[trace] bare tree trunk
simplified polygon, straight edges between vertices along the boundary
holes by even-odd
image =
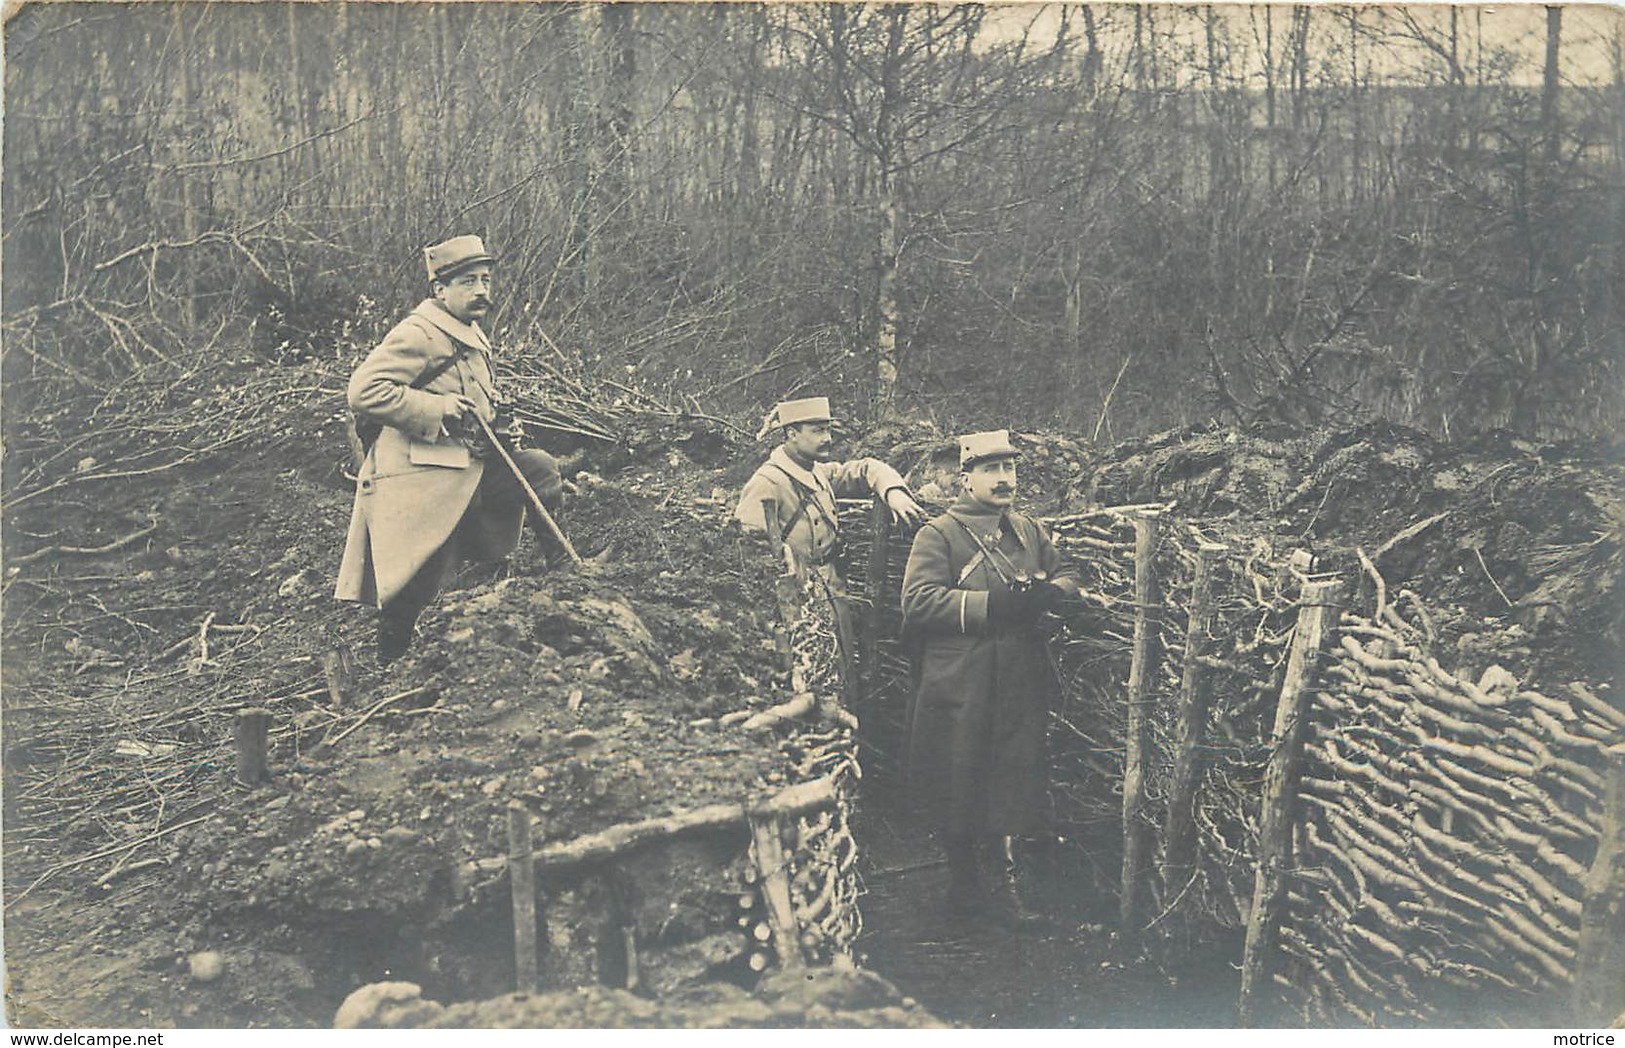
[[[1362,196],[1361,187],[1364,163],[1364,93],[1361,89],[1359,65],[1359,9],[1351,8],[1347,11],[1348,25],[1348,46],[1350,81],[1350,92],[1354,99],[1350,109],[1350,119],[1352,123],[1348,176],[1349,183],[1346,197],[1351,202],[1357,202]]]
[[[174,64],[179,88],[178,122],[171,130],[171,153],[177,172],[183,239],[188,242],[196,241],[199,233],[193,178],[182,166],[187,159],[186,142],[191,132],[191,108],[193,97],[190,73],[191,61],[191,43],[184,18],[190,7],[185,4],[176,4],[173,9],[174,35],[177,51]],[[189,329],[197,323],[197,300],[200,290],[194,277],[186,279],[186,292],[181,297],[181,314],[186,325]]]
[[[899,191],[903,168],[896,122],[901,99],[900,66],[909,12],[905,6],[892,6],[885,11],[888,39],[881,70],[881,99],[875,127],[878,166],[877,185],[879,227],[877,237],[875,364],[873,397],[875,418],[889,417],[895,410],[898,375],[897,340],[899,306],[897,287],[899,243]]]
[[[608,49],[608,66],[604,97],[604,113],[602,123],[604,133],[605,169],[602,177],[604,197],[624,209],[624,199],[633,191],[635,172],[632,137],[633,103],[637,71],[635,42],[632,30],[633,6],[628,3],[609,3],[602,8],[604,46]]]
[[[894,179],[883,172],[879,189],[878,269],[877,273],[874,413],[876,418],[888,418],[895,410],[898,375],[897,336],[899,307],[897,289],[898,247],[898,207]]]
[[[1292,128],[1295,134],[1300,133],[1303,128],[1309,81],[1309,68],[1307,43],[1309,35],[1311,10],[1308,6],[1300,6],[1293,9],[1292,16],[1293,25],[1292,56]]]
[[[595,324],[598,289],[598,249],[599,192],[597,183],[601,169],[597,124],[598,101],[601,96],[598,74],[601,37],[598,24],[603,10],[597,3],[581,3],[574,14],[576,78],[571,117],[574,151],[576,184],[570,249],[577,254],[574,267],[577,283],[577,327],[580,339],[580,359],[584,373],[591,374],[600,352]]]
[[[1085,97],[1093,97],[1097,85],[1102,59],[1099,45],[1098,30],[1095,12],[1093,4],[1086,4],[1081,8],[1085,26],[1085,36],[1087,48],[1081,68],[1080,81]]]
[[[1273,40],[1273,6],[1267,4],[1263,7],[1265,27],[1263,65],[1265,78],[1266,120],[1266,144],[1268,184],[1271,191],[1275,190],[1278,178],[1276,124],[1276,73]]]
[[[1561,136],[1561,117],[1558,101],[1560,86],[1560,44],[1562,13],[1562,7],[1554,4],[1546,6],[1546,17],[1547,29],[1543,83],[1541,99],[1541,117],[1544,137],[1545,157],[1549,165],[1555,166],[1560,154]]]

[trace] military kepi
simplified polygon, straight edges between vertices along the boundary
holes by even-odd
[[[761,439],[778,428],[798,423],[833,421],[829,399],[825,397],[812,397],[780,402],[765,417],[756,439]]]
[[[472,265],[479,262],[493,263],[497,260],[487,253],[480,237],[473,235],[461,235],[425,248],[424,258],[430,280],[446,280]]]
[[[799,423],[812,422],[827,422],[833,420],[828,397],[811,397],[796,400],[780,402],[775,408],[774,415],[778,425],[783,426]]]
[[[968,469],[982,462],[998,459],[1016,457],[1020,454],[1010,441],[1008,430],[996,430],[963,435],[959,438],[961,469]]]

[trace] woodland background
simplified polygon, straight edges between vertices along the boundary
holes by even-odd
[[[424,292],[418,248],[446,235],[478,231],[502,258],[495,328],[512,353],[542,356],[563,373],[745,420],[785,394],[827,392],[857,417],[907,413],[948,425],[1052,426],[1105,440],[1201,422],[1335,424],[1376,415],[1448,437],[1493,426],[1555,438],[1615,433],[1621,418],[1625,60],[1619,11],[1589,7],[1059,6],[216,3],[29,5],[6,24],[3,359],[9,456],[5,495],[31,497],[80,428],[118,424],[132,405],[185,414],[201,377],[222,366],[343,369]]]

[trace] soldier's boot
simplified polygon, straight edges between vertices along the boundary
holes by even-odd
[[[972,916],[983,911],[988,903],[988,894],[979,872],[974,840],[964,837],[949,837],[945,843],[949,869],[949,880],[946,897],[946,911],[955,916]]]
[[[1009,929],[1019,931],[1038,931],[1047,924],[1045,917],[1030,907],[1020,885],[1018,865],[1015,858],[1012,838],[1007,836],[997,840],[992,850],[994,870],[991,909],[998,922]]]
[[[386,664],[403,655],[409,648],[414,635],[416,615],[408,616],[386,610],[380,612],[378,618],[378,661],[380,665]]]

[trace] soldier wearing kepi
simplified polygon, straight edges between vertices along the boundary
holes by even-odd
[[[757,439],[776,431],[782,433],[782,442],[745,485],[734,515],[746,529],[766,530],[763,500],[774,501],[783,537],[802,570],[814,570],[839,589],[841,583],[834,561],[839,546],[837,497],[882,496],[896,520],[918,525],[926,516],[896,470],[872,457],[839,462],[833,460],[832,415],[827,397],[816,397],[780,402],[767,417]]]
[[[902,591],[904,641],[917,649],[917,692],[909,710],[906,760],[910,790],[941,831],[950,867],[948,905],[953,912],[972,914],[986,908],[1008,925],[1036,923],[1017,888],[1011,838],[1039,832],[1046,784],[1045,735],[1048,713],[1060,690],[1040,627],[1041,618],[1078,594],[1077,579],[1038,524],[1014,509],[1017,452],[1005,430],[966,435],[960,439],[960,496],[951,508],[918,531],[911,548]]]
[[[355,371],[348,386],[348,402],[360,420],[380,427],[360,467],[352,517],[335,597],[379,606],[379,659],[388,662],[408,649],[417,618],[462,559],[498,559],[516,549],[526,515],[526,495],[507,466],[489,449],[477,420],[496,422],[499,406],[492,364],[492,345],[478,323],[490,310],[494,260],[478,236],[458,236],[423,250],[432,294],[384,337]],[[512,452],[520,472],[555,517],[563,500],[558,463],[544,451],[531,449]],[[550,555],[558,542],[540,521],[530,522]]]

